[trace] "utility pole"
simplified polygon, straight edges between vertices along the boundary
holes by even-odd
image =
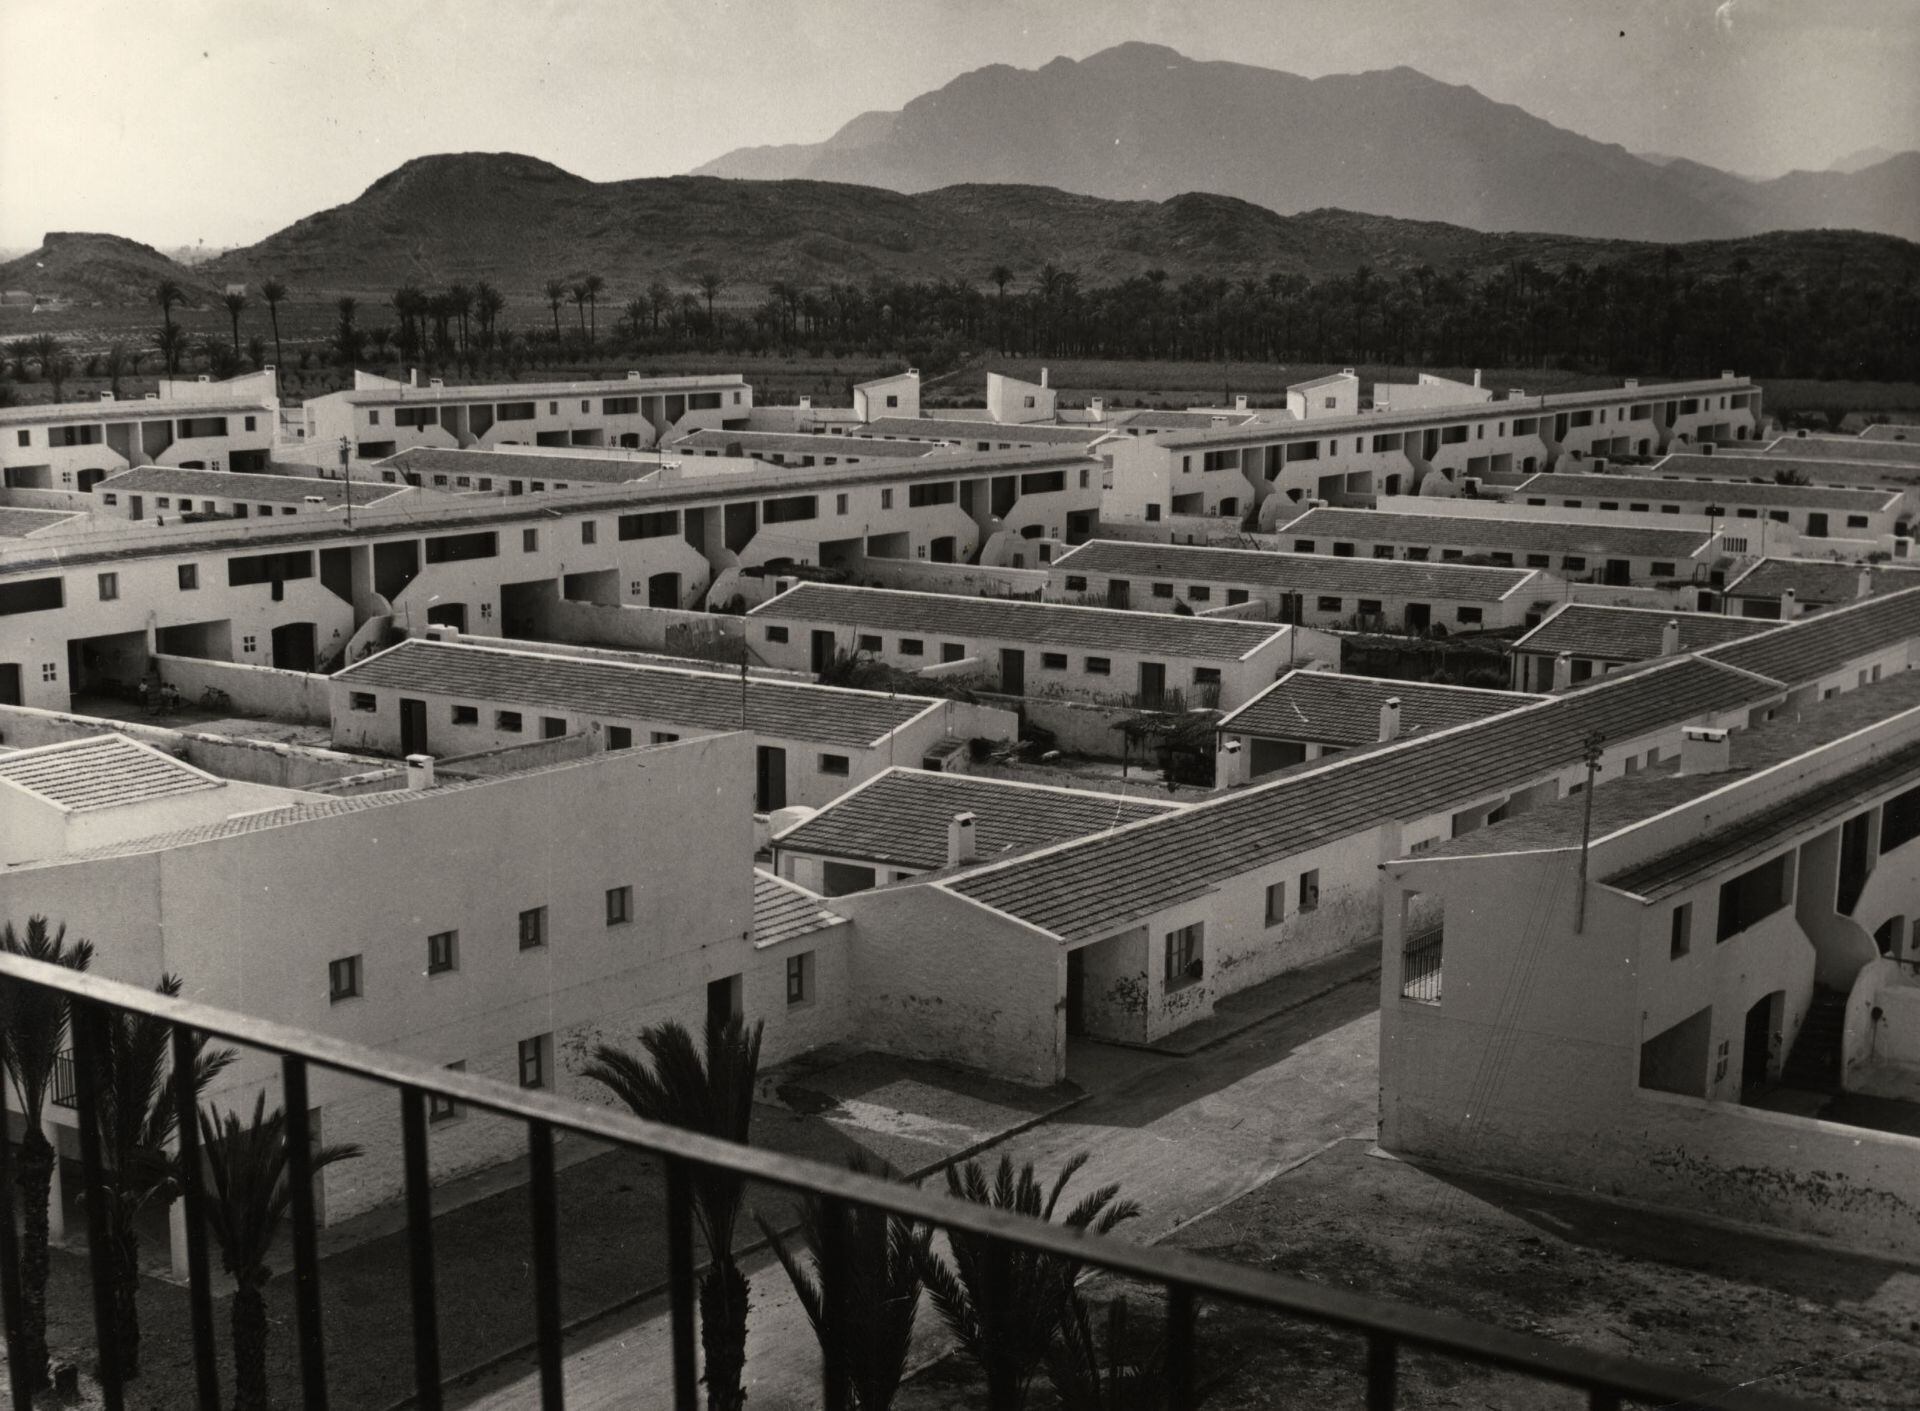
[[[351,530],[353,523],[353,509],[351,472],[352,442],[348,436],[344,435],[339,439],[338,447],[343,476],[346,488],[346,517],[347,527]]]
[[[1583,740],[1582,756],[1585,767],[1585,783],[1583,793],[1583,818],[1576,911],[1575,932],[1582,935],[1584,929],[1593,797],[1597,771],[1601,759],[1605,736],[1602,732],[1592,731]]]

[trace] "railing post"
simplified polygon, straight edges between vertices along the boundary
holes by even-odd
[[[1172,1411],[1185,1411],[1194,1404],[1193,1391],[1195,1308],[1192,1290],[1182,1285],[1175,1285],[1168,1288],[1166,1369],[1168,1404]],[[1108,1357],[1115,1356],[1116,1349],[1108,1348]]]
[[[305,1411],[327,1411],[328,1402],[319,1283],[315,1202],[313,1195],[312,1145],[306,1060],[288,1053],[282,1057],[282,1080],[294,1264],[297,1325]]]
[[[528,1123],[530,1213],[532,1218],[536,1329],[542,1411],[564,1411],[563,1350],[558,1264],[557,1208],[553,1132],[549,1123],[535,1120]]]
[[[400,1089],[409,1265],[417,1405],[424,1411],[440,1411],[442,1404],[432,1230],[432,1196],[425,1097],[421,1090],[411,1086]]]
[[[696,1297],[693,1264],[693,1218],[690,1179],[684,1160],[668,1156],[665,1160],[667,1182],[668,1268],[674,1399],[675,1411],[698,1411],[694,1326]]]
[[[173,1097],[177,1116],[177,1162],[180,1174],[187,1259],[197,1401],[200,1411],[221,1411],[205,1229],[204,1178],[194,1074],[196,1057],[191,1030],[177,1023],[171,1028]]]
[[[845,1201],[828,1197],[819,1202],[821,1278],[825,1310],[821,1338],[824,1411],[849,1411],[852,1402],[848,1340],[853,1334],[853,1301],[850,1297],[854,1257],[851,1207]]]
[[[1397,1395],[1397,1341],[1389,1335],[1376,1333],[1368,1337],[1368,1378],[1367,1405],[1368,1411],[1394,1411]]]
[[[82,1159],[90,1273],[93,1296],[98,1378],[106,1411],[121,1411],[124,1404],[113,1281],[115,1260],[110,1242],[104,1168],[98,1123],[99,1103],[106,1049],[105,1016],[94,1002],[75,999],[71,1005],[70,1028],[74,1038],[78,1135]]]
[[[12,1411],[32,1411],[30,1386],[20,1344],[21,1314],[20,1250],[15,1224],[14,1181],[11,1142],[7,1124],[6,1083],[0,1079],[0,1322],[4,1325]]]

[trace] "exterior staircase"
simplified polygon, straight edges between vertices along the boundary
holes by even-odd
[[[1841,1087],[1844,1027],[1847,996],[1841,991],[1819,987],[1814,992],[1808,1012],[1781,1072],[1781,1082],[1788,1086],[1832,1092],[1838,1091]]]

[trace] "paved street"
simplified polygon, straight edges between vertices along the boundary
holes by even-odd
[[[1377,1104],[1377,983],[1370,975],[1232,1038],[1215,1048],[1186,1059],[1075,1045],[1070,1067],[1097,1095],[1058,1118],[1013,1138],[1006,1147],[1018,1161],[1033,1160],[1044,1178],[1076,1151],[1091,1157],[1065,1198],[1112,1180],[1143,1207],[1143,1217],[1122,1227],[1128,1239],[1153,1240],[1256,1186],[1336,1140],[1373,1134]],[[759,1408],[817,1405],[818,1357],[814,1339],[779,1267],[763,1256],[750,1267],[753,1303],[748,1350],[749,1404]],[[567,1404],[585,1411],[612,1411],[644,1402],[669,1381],[664,1308],[650,1305],[626,1326],[588,1329],[567,1362]],[[513,1411],[537,1401],[537,1386],[523,1368],[488,1383],[468,1405],[491,1411]],[[920,1363],[943,1350],[935,1313],[922,1303]]]

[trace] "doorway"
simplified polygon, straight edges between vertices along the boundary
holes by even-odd
[[[954,563],[956,558],[956,541],[954,536],[939,536],[931,540],[929,548],[930,561],[940,563]]]
[[[313,672],[316,664],[316,625],[310,622],[287,623],[274,628],[271,634],[271,662],[274,667],[290,671]]]
[[[1123,609],[1130,607],[1130,584],[1128,580],[1120,579],[1110,579],[1107,586],[1107,607]]]
[[[675,571],[651,575],[647,581],[647,599],[649,608],[681,608],[681,575]]]
[[[1829,532],[1827,514],[1819,512],[1810,512],[1808,516],[1807,528],[1806,532],[1809,537],[1827,537]]]
[[[429,625],[450,627],[464,635],[467,630],[467,613],[465,604],[458,602],[433,604],[428,610],[427,619]]]
[[[729,1020],[743,1017],[742,999],[742,975],[736,974],[710,981],[707,987],[707,1023],[710,1029],[724,1026]]]
[[[786,807],[786,751],[780,747],[763,745],[758,747],[756,757],[756,812],[767,813]]]
[[[21,667],[17,664],[0,664],[0,705],[17,706],[23,704]]]
[[[1784,991],[1776,991],[1755,1002],[1747,1012],[1744,1028],[1741,1075],[1743,1099],[1777,1072],[1775,1049],[1779,1046],[1779,1010],[1783,1007]]]
[[[1020,649],[1003,648],[1000,653],[1001,661],[1001,689],[1004,693],[1017,696],[1024,695],[1024,651]]]
[[[1164,664],[1156,662],[1140,662],[1138,673],[1139,704],[1144,708],[1157,708],[1164,698],[1166,685],[1166,669]]]
[[[1086,1029],[1083,1011],[1084,981],[1084,950],[1078,949],[1068,952],[1066,975],[1066,1031],[1069,1038],[1085,1035]]]
[[[1409,634],[1426,633],[1431,629],[1431,604],[1414,602],[1407,605],[1405,619],[1406,628]]]
[[[423,699],[401,698],[399,703],[400,717],[400,744],[402,756],[428,753],[428,742],[426,704]]]
[[[833,664],[836,648],[836,637],[833,631],[815,629],[811,634],[810,668],[815,675],[825,674]]]

